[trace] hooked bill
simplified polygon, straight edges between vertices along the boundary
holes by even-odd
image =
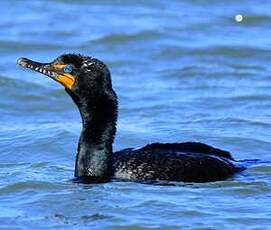
[[[44,64],[36,62],[35,62],[26,58],[19,58],[17,62],[18,65],[23,67],[24,68],[32,70],[36,72],[38,72],[53,78],[55,78],[57,74],[53,71],[50,69],[51,70],[46,69],[50,66],[48,64]]]

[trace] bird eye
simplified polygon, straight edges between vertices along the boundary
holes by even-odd
[[[74,70],[73,69],[72,65],[66,65],[63,70],[65,73],[70,73]]]

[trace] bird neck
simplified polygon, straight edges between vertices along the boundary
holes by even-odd
[[[75,177],[86,177],[94,181],[104,181],[109,180],[112,174],[112,165],[111,161],[112,155],[112,146],[114,138],[116,132],[117,110],[117,101],[109,98],[101,98],[95,99],[94,104],[82,105],[78,105],[82,119],[82,125],[83,125],[79,141],[75,169]]]

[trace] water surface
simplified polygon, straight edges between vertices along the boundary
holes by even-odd
[[[201,141],[231,151],[237,159],[263,159],[270,162],[271,118],[271,58],[270,1],[218,1],[210,0],[176,1],[135,1],[105,0],[81,1],[61,0],[35,1],[3,0],[0,4],[2,10],[0,24],[0,90],[0,147],[1,151],[0,172],[0,229],[29,229],[180,229],[268,229],[271,225],[271,164],[265,163],[251,166],[248,170],[226,181],[202,184],[180,183],[175,186],[160,186],[118,182],[94,185],[73,184],[70,180],[73,175],[75,154],[81,125],[78,111],[61,86],[43,76],[24,71],[16,67],[16,58],[24,56],[41,61],[50,61],[63,53],[75,52],[96,57],[104,61],[111,69],[114,87],[119,97],[120,110],[117,135],[114,146],[115,150],[133,146],[137,147],[152,142]],[[233,19],[236,14],[244,14],[244,22],[238,23]]]

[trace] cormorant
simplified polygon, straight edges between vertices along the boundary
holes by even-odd
[[[238,165],[229,152],[212,147],[208,145],[196,142],[174,143],[157,143],[149,144],[141,148],[137,149],[130,148],[119,151],[113,153],[112,146],[116,130],[116,126],[118,111],[118,103],[117,96],[112,87],[110,71],[103,62],[95,58],[74,54],[65,54],[60,56],[50,63],[41,63],[25,58],[20,58],[17,63],[22,67],[39,72],[49,77],[63,85],[65,89],[79,109],[82,120],[82,129],[79,141],[75,165],[75,178],[85,179],[91,182],[106,182],[112,179],[127,180],[142,182],[153,181],[172,181],[195,182],[205,182],[223,180],[246,168]]]

